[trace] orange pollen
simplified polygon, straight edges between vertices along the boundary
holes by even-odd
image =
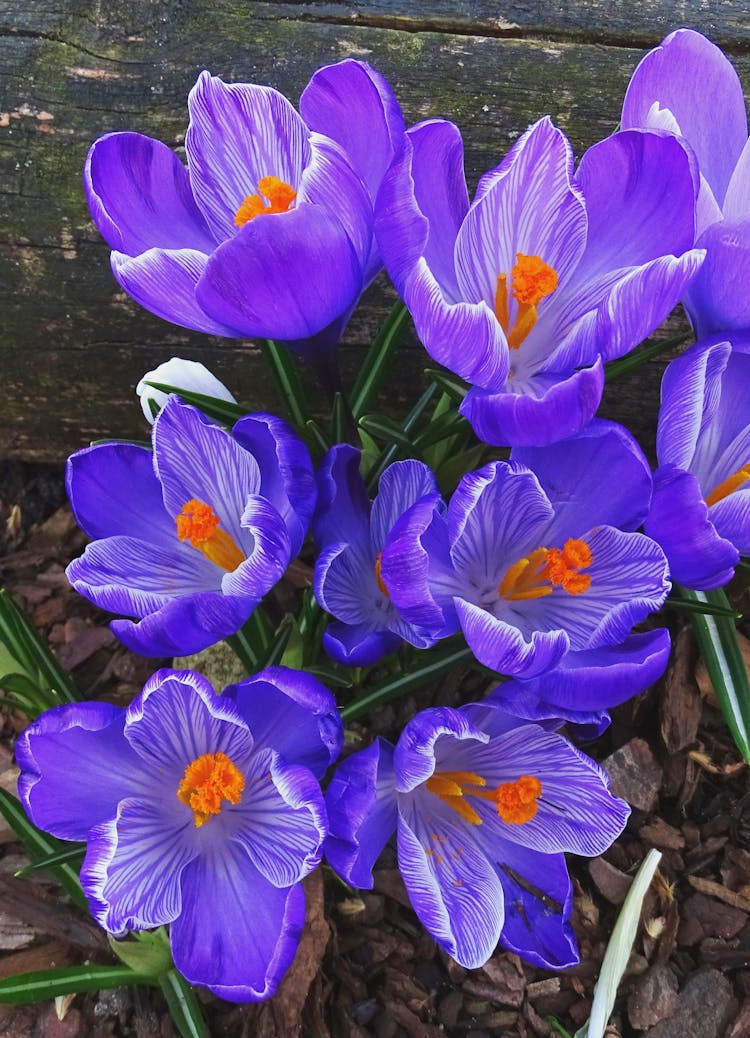
[[[376,558],[374,569],[377,584],[380,591],[384,596],[389,598],[390,594],[382,578],[382,552],[378,552]]]
[[[258,193],[246,197],[235,214],[234,223],[237,227],[241,227],[259,215],[275,214],[287,212],[292,206],[296,197],[296,191],[287,183],[274,176],[267,176],[260,179],[257,184]]]
[[[459,814],[465,821],[475,825],[483,824],[479,812],[467,801],[469,797],[484,799],[495,803],[498,815],[505,823],[522,824],[530,820],[536,815],[538,808],[537,800],[542,792],[542,784],[536,777],[525,775],[513,782],[502,783],[494,789],[486,789],[487,781],[476,773],[465,771],[444,771],[435,773],[425,782],[426,788]]]
[[[181,542],[189,540],[191,546],[202,552],[205,557],[228,572],[234,571],[244,560],[245,556],[232,538],[223,530],[219,528],[220,520],[211,506],[192,498],[183,507],[179,515],[175,517],[178,538]]]
[[[507,275],[503,273],[498,275],[495,296],[495,314],[508,339],[509,348],[515,349],[519,348],[537,322],[537,306],[542,300],[555,291],[558,285],[558,275],[554,268],[547,264],[538,256],[529,256],[518,253],[511,274],[511,293],[517,304],[517,309],[513,326],[510,326],[510,312]]]
[[[214,754],[203,754],[186,767],[185,774],[178,787],[177,796],[180,801],[190,807],[193,812],[195,827],[200,828],[207,822],[211,815],[219,814],[224,800],[236,805],[240,802],[245,786],[245,780],[243,775],[227,755],[221,752]]]
[[[579,571],[590,567],[594,560],[590,547],[582,540],[568,538],[562,549],[539,548],[512,565],[504,575],[498,589],[498,595],[507,601],[521,601],[544,597],[552,593],[554,587],[560,587],[569,594],[578,595],[587,591],[591,584],[591,575]]]
[[[705,499],[707,507],[711,507],[731,494],[750,478],[750,462],[748,462],[716,487]]]

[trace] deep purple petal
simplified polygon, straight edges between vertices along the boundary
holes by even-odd
[[[110,933],[120,934],[129,929],[147,929],[173,922],[182,911],[181,878],[185,869],[200,851],[190,811],[183,820],[169,803],[134,798],[121,801],[115,819],[101,823],[91,830],[87,853],[81,871],[81,884],[88,898],[92,914],[99,924]]]
[[[227,84],[203,71],[188,96],[190,122],[185,141],[191,184],[195,198],[218,241],[231,237],[236,231],[234,217],[245,198],[257,192],[259,179],[274,175],[296,190],[304,167],[309,159],[308,130],[286,97],[269,87],[246,84]]]
[[[725,219],[732,222],[739,222],[750,217],[750,140],[747,140],[731,177],[722,208]]]
[[[371,623],[367,621],[349,624],[333,619],[328,625],[323,636],[323,647],[326,653],[337,662],[347,666],[360,667],[370,666],[386,656],[397,651],[401,645],[403,640],[400,636],[387,629],[373,630]]]
[[[651,509],[644,525],[647,534],[659,543],[666,554],[672,579],[686,587],[702,590],[723,586],[730,580],[739,559],[739,552],[733,543],[720,535],[713,522],[696,476],[670,464],[657,469],[654,479],[654,494]]]
[[[434,811],[429,821],[413,810],[406,814],[401,806],[398,821],[398,856],[399,868],[412,904],[422,924],[441,946],[465,968],[475,968],[484,964],[492,955],[498,942],[504,919],[504,901],[502,888],[492,864],[476,847],[472,841],[464,839],[459,827],[442,817],[444,812]]]
[[[111,256],[112,272],[119,285],[139,304],[157,316],[176,325],[209,334],[227,337],[242,337],[245,332],[224,320],[225,314],[219,313],[218,317],[206,312],[196,298],[197,286],[206,269],[208,259],[204,253],[189,249],[171,250],[152,248],[134,258],[119,252],[113,252]]]
[[[500,725],[492,720],[510,710],[510,715],[540,726],[549,731],[559,730],[564,724],[574,725],[577,739],[584,740],[597,738],[610,726],[610,717],[605,710],[578,710],[565,708],[555,703],[549,703],[532,691],[535,679],[526,681],[518,679],[504,682],[480,704],[469,704],[462,709],[469,709],[470,716],[477,717],[476,723],[485,730],[494,734],[493,729],[507,730],[508,724]],[[551,673],[559,673],[560,666],[542,676],[546,678]]]
[[[596,419],[577,435],[543,448],[515,447],[510,459],[531,468],[555,509],[555,529],[565,537],[573,537],[594,525],[612,525],[629,532],[639,528],[649,508],[652,484],[651,470],[640,447],[628,430],[613,422]]]
[[[750,279],[750,219],[736,223],[722,221],[714,224],[703,232],[697,243],[699,247],[706,249],[706,259],[689,290],[685,304],[699,338],[718,332],[747,329],[750,325],[750,294],[746,288]]]
[[[437,481],[432,471],[422,462],[413,460],[392,463],[388,466],[379,479],[378,493],[373,503],[371,518],[371,543],[376,550],[382,550],[389,533],[401,515],[421,498],[428,495],[433,495],[439,492]]]
[[[371,889],[373,885],[372,869],[384,846],[396,829],[397,805],[393,767],[393,746],[379,736],[369,747],[347,758],[337,769],[326,791],[326,804],[329,820],[329,836],[325,845],[325,854],[332,868],[347,882],[359,888]]]
[[[303,118],[311,129],[328,136],[342,145],[367,186],[373,203],[384,174],[394,155],[405,129],[404,122],[398,103],[387,81],[366,62],[348,59],[317,69],[301,96],[299,108]]]
[[[538,395],[505,391],[495,392],[473,388],[466,396],[459,411],[467,418],[478,437],[485,442],[496,446],[515,445],[544,446],[577,433],[593,418],[600,402],[604,384],[604,369],[600,358],[592,366],[578,370],[568,376],[536,379],[539,389]]]
[[[400,793],[408,793],[427,780],[435,772],[436,760],[436,744],[440,743],[465,742],[484,744],[489,737],[473,725],[466,715],[455,709],[446,707],[422,710],[403,729],[394,752],[393,764],[396,787]]]
[[[137,623],[122,619],[112,621],[110,625],[113,632],[131,651],[141,655],[161,657],[185,655],[198,652],[236,632],[247,620],[258,603],[253,599],[232,597],[214,591],[174,598],[156,612],[146,616]]]
[[[317,471],[318,502],[313,521],[313,534],[320,547],[325,547],[334,541],[364,546],[369,544],[369,525],[370,503],[365,486],[359,471],[360,451],[348,444],[336,444],[326,453]]]
[[[21,771],[19,778],[19,797],[34,824],[61,839],[84,841],[92,827],[115,816],[119,801],[141,788],[139,760],[123,736],[124,711],[108,704],[87,702],[56,707],[43,713],[18,738],[15,749],[16,758]]]
[[[212,318],[237,328],[242,336],[294,340],[312,336],[350,308],[363,288],[363,275],[360,261],[342,225],[333,214],[313,204],[304,204],[285,213],[262,215],[245,224],[235,237],[223,243],[211,256],[196,291],[197,301]]]
[[[161,142],[136,133],[112,133],[99,138],[89,150],[84,168],[84,185],[90,210],[98,229],[112,249],[130,256],[136,256],[152,248],[177,250],[190,249],[209,254],[215,246],[215,241],[193,198],[187,171],[175,154]]]
[[[737,73],[721,50],[699,33],[690,29],[679,29],[665,37],[661,45],[648,53],[635,70],[625,97],[622,118],[623,128],[648,126],[655,109],[669,109],[678,124],[679,130],[695,151],[702,171],[720,204],[732,172],[748,136],[743,93]]]
[[[486,666],[501,674],[529,677],[533,677],[557,665],[571,645],[567,631],[561,629],[521,631],[518,626],[507,620],[498,619],[486,610],[464,600],[456,599],[456,608],[461,625],[468,644],[477,659]]]
[[[175,965],[190,983],[205,986],[220,997],[236,1002],[261,1001],[273,994],[294,957],[305,921],[304,895],[300,884],[280,890],[268,883],[251,864],[240,845],[227,843],[207,847],[204,855],[189,866],[183,877],[183,905],[181,914],[171,926],[171,944]]]
[[[290,536],[292,556],[297,554],[307,533],[316,500],[315,478],[309,452],[306,446],[285,421],[271,414],[250,414],[239,420],[232,429],[233,438],[256,459],[260,474],[260,492],[276,509],[282,517]]]
[[[286,888],[300,881],[319,864],[328,827],[322,792],[316,779],[306,767],[288,764],[274,750],[255,750],[249,771],[245,772],[246,784],[240,804],[227,806],[221,813],[229,839],[241,847],[254,868],[274,887]]]
[[[677,256],[694,247],[695,219],[694,212],[697,184],[692,173],[688,154],[678,139],[669,135],[630,130],[616,133],[590,148],[583,157],[575,176],[585,198],[588,227],[587,247],[575,275],[586,292],[585,283],[603,273],[621,268],[641,266],[658,257],[669,254]]]
[[[142,540],[171,545],[175,538],[174,522],[164,509],[161,488],[154,471],[152,452],[146,448],[124,443],[95,445],[76,452],[67,460],[66,486],[76,520],[90,538],[97,539],[119,534],[129,536],[136,533]]]
[[[325,610],[346,624],[367,623],[373,631],[387,628],[393,609],[388,597],[379,588],[375,573],[375,553],[365,553],[360,546],[343,543],[333,543],[321,552],[316,561],[314,576],[314,590],[317,601]]]
[[[328,766],[338,758],[343,740],[343,728],[334,695],[312,675],[284,667],[273,667],[266,669],[238,684],[228,686],[223,693],[224,698],[233,701],[252,733],[256,747],[271,746],[281,754],[287,762],[307,766],[318,778],[322,776]]]
[[[711,507],[709,515],[718,533],[723,537],[731,541],[741,555],[750,555],[750,492],[746,489],[738,489],[730,495]]]
[[[249,495],[241,519],[242,527],[252,535],[252,547],[249,557],[234,570],[224,574],[221,584],[222,592],[230,596],[246,596],[257,601],[280,580],[292,558],[290,537],[283,520],[273,505],[259,495]]]
[[[544,854],[505,842],[497,855],[497,868],[506,903],[506,913],[500,940],[503,945],[527,961],[544,969],[564,969],[577,964],[579,957],[576,939],[570,920],[573,897],[573,889],[563,854]]]

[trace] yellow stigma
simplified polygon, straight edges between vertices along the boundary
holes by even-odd
[[[540,302],[555,291],[558,286],[558,275],[554,268],[547,264],[538,256],[529,256],[518,253],[511,274],[511,293],[517,304],[516,316],[511,329],[508,288],[508,277],[504,272],[498,275],[495,296],[495,314],[508,339],[508,344],[511,349],[519,348],[533,328],[537,320],[537,308]]]
[[[584,541],[570,538],[566,541],[562,549],[539,548],[512,565],[505,574],[498,589],[498,595],[508,601],[519,601],[540,598],[551,594],[555,587],[560,587],[570,595],[584,594],[591,586],[591,575],[580,571],[591,566],[594,560],[590,547]]]
[[[220,520],[211,506],[192,498],[183,507],[179,515],[175,518],[178,539],[182,542],[189,539],[191,546],[203,553],[205,557],[228,572],[232,572],[246,559],[243,553],[228,533],[219,528]]]
[[[434,773],[425,783],[427,789],[436,795],[466,821],[474,825],[482,825],[482,818],[476,809],[467,801],[468,797],[484,799],[494,802],[499,817],[508,824],[523,824],[534,818],[538,810],[537,800],[542,795],[542,784],[535,776],[523,775],[513,782],[502,783],[493,789],[486,789],[487,781],[476,773],[465,771],[444,771]]]
[[[731,494],[750,478],[750,462],[739,469],[720,484],[705,498],[707,507],[711,507]]]
[[[245,786],[245,778],[228,756],[221,751],[214,754],[203,754],[186,767],[185,774],[178,787],[177,796],[180,801],[190,807],[193,812],[195,828],[200,828],[207,822],[211,815],[219,814],[224,800],[236,805],[240,802]]]
[[[249,195],[245,198],[235,214],[234,223],[237,227],[241,227],[256,217],[262,215],[283,213],[288,211],[292,206],[296,197],[296,191],[287,183],[274,176],[266,176],[257,181],[258,193]]]

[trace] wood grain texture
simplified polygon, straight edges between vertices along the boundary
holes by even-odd
[[[0,403],[0,454],[57,461],[95,437],[143,437],[142,419],[131,388],[147,369],[175,354],[205,361],[251,408],[278,406],[262,360],[250,345],[185,331],[146,314],[117,288],[109,269],[108,254],[87,213],[79,175],[90,141],[109,130],[131,129],[152,135],[179,149],[185,136],[187,93],[202,67],[229,80],[269,83],[295,100],[316,67],[349,56],[366,58],[390,79],[410,123],[432,115],[455,119],[465,135],[469,183],[497,162],[528,124],[547,111],[570,136],[578,153],[614,128],[629,75],[642,53],[672,27],[689,20],[729,46],[744,82],[750,82],[749,19],[740,2],[644,2],[637,7],[601,0],[576,0],[554,10],[545,2],[456,2],[254,3],[217,0],[47,0],[0,0],[0,369],[3,391]],[[388,288],[377,284],[368,294],[348,329],[344,349],[344,369],[352,374],[387,303]],[[643,402],[657,399],[660,363],[617,390],[613,411],[648,439]],[[387,393],[389,409],[401,413],[427,359],[415,342],[399,354],[398,368]]]

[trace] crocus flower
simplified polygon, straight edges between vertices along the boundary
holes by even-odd
[[[408,130],[403,149],[386,176],[378,200],[375,226],[387,269],[413,316],[417,333],[432,357],[473,385],[461,408],[479,437],[490,444],[544,445],[580,430],[596,412],[603,388],[603,363],[630,351],[666,317],[698,270],[704,253],[694,249],[696,181],[687,152],[673,136],[635,131],[617,133],[588,150],[574,174],[572,150],[565,136],[546,117],[525,132],[502,163],[483,177],[470,206],[463,171],[462,141],[455,125],[434,119]]]
[[[37,826],[64,840],[88,841],[80,879],[95,919],[112,935],[169,924],[174,964],[191,983],[205,985],[221,997],[236,1001],[262,1000],[272,994],[294,956],[305,918],[304,895],[299,881],[317,866],[327,829],[325,807],[317,779],[341,751],[341,724],[332,695],[313,677],[283,668],[271,668],[217,696],[206,679],[191,671],[158,671],[126,710],[98,702],[75,703],[46,711],[19,738],[15,751],[20,768],[19,793],[27,813]]]
[[[449,954],[466,968],[480,967],[492,956],[498,941],[530,962],[549,968],[564,968],[579,961],[570,921],[572,891],[563,852],[600,855],[622,831],[628,816],[628,805],[609,794],[605,772],[544,724],[530,724],[486,702],[457,709],[441,708],[422,711],[406,726],[395,748],[383,738],[343,762],[337,770],[326,794],[330,831],[325,850],[330,864],[348,883],[369,889],[373,884],[372,868],[387,840],[396,830],[399,868],[412,904],[423,925]]]
[[[328,625],[323,642],[325,650],[339,662],[355,666],[369,665],[398,648],[404,638],[422,649],[434,643],[427,633],[401,619],[394,607],[381,574],[380,558],[388,534],[398,518],[421,497],[438,492],[435,477],[427,466],[417,461],[398,462],[388,467],[380,478],[378,493],[372,505],[359,472],[360,452],[346,443],[333,447],[324,458],[318,474],[318,507],[313,522],[313,531],[320,550],[315,567],[315,595],[321,606],[336,618]]]
[[[169,394],[153,388],[149,383],[157,383],[174,386],[180,389],[199,393],[232,403],[236,403],[235,399],[223,383],[210,372],[202,363],[174,357],[145,374],[136,387],[136,392],[140,400],[143,413],[151,425],[154,420],[154,411],[163,407]]]
[[[402,516],[388,538],[381,560],[382,576],[402,618],[442,638],[461,629],[478,660],[502,674],[530,679],[559,666],[569,653],[586,653],[588,665],[607,664],[611,647],[620,646],[630,634],[632,626],[661,605],[669,589],[666,560],[657,543],[635,531],[647,513],[651,495],[651,478],[646,459],[629,433],[613,423],[596,421],[576,436],[545,448],[515,448],[509,462],[494,462],[464,476],[446,508],[437,494],[424,497]]]
[[[706,250],[706,260],[697,278],[689,287],[683,301],[699,338],[715,332],[750,328],[750,149],[744,95],[737,73],[720,49],[695,30],[683,28],[669,34],[659,46],[647,54],[636,68],[625,96],[621,126],[655,128],[677,134],[692,147],[701,173],[701,186],[698,208],[698,246]]]
[[[246,621],[264,594],[277,582],[302,545],[317,496],[308,450],[283,421],[271,415],[255,414],[242,418],[229,433],[172,396],[154,421],[152,433],[153,450],[126,443],[101,444],[77,452],[68,461],[67,487],[76,520],[93,540],[82,557],[70,563],[66,574],[75,588],[102,608],[139,619],[112,621],[111,629],[131,650],[153,657],[193,653],[234,633]]]
[[[750,334],[735,333],[730,339],[718,335],[694,345],[670,364],[664,376],[657,436],[657,455],[659,466],[654,478],[654,499],[644,529],[664,548],[673,579],[689,588],[706,589],[722,586],[732,577],[740,554],[750,554]]]
[[[185,141],[187,168],[165,144],[136,133],[111,133],[94,142],[85,164],[84,183],[93,220],[112,249],[112,269],[119,284],[142,306],[168,321],[211,334],[236,337],[271,337],[314,359],[335,345],[362,289],[381,265],[372,239],[373,211],[366,181],[390,160],[403,120],[386,81],[362,62],[349,61],[322,70],[305,91],[305,104],[313,123],[307,123],[284,96],[269,87],[247,84],[227,84],[203,71],[188,98],[190,122]],[[371,149],[356,156],[368,165],[358,171],[340,144],[314,127],[336,123],[346,139],[368,138]],[[348,93],[343,113],[338,95]]]

